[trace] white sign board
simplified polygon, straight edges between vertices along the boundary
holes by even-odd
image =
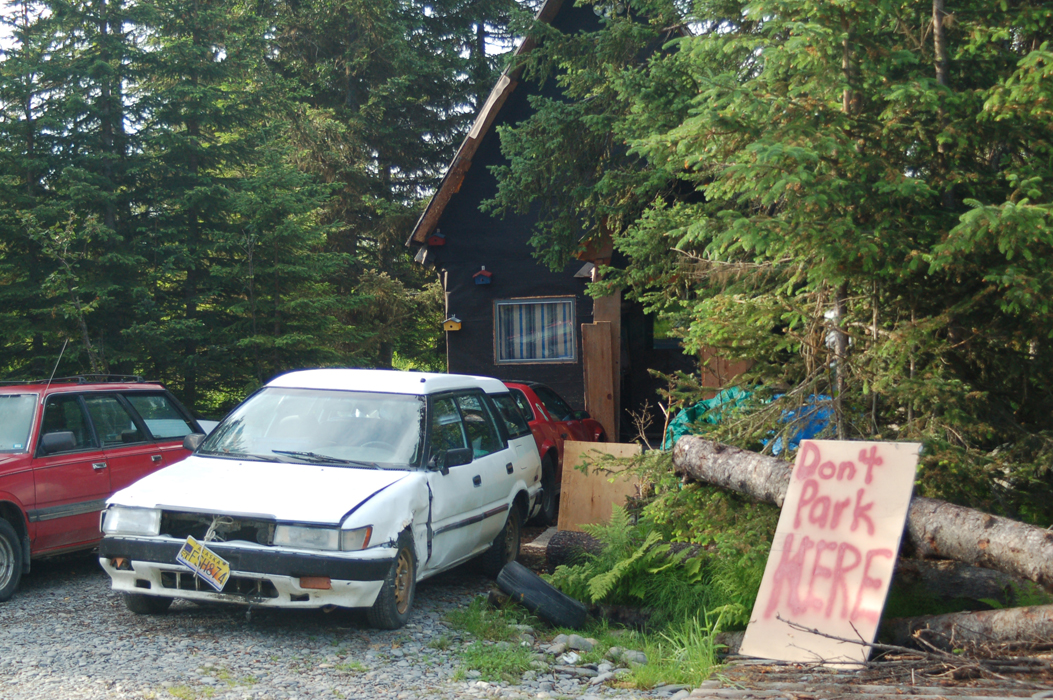
[[[893,572],[911,496],[920,443],[824,441],[802,441],[759,592],[739,653],[776,660],[858,665],[866,661],[869,649],[859,644],[851,644],[791,627],[788,622],[838,638],[873,642]]]

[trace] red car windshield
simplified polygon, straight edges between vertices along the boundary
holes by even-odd
[[[547,410],[554,420],[561,421],[567,421],[573,419],[573,409],[557,394],[552,390],[544,386],[538,385],[533,387],[535,393],[542,402]]]
[[[34,415],[37,397],[35,394],[2,394],[0,398],[0,452],[6,453],[27,451],[30,430]]]

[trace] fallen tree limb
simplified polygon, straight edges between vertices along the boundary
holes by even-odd
[[[907,518],[906,541],[921,558],[948,558],[1004,572],[1039,584],[1053,592],[1053,532],[976,510],[917,496],[912,499]],[[793,465],[775,458],[691,436],[679,439],[672,452],[675,471],[692,479],[738,492],[752,499],[782,505],[790,480]]]
[[[905,646],[922,642],[943,650],[983,647],[988,648],[999,646],[1053,641],[1053,605],[1039,606],[957,613],[888,620],[883,623],[878,637],[884,642]]]
[[[842,643],[860,645],[880,654],[891,653],[917,657],[938,667],[926,669],[922,672],[931,675],[938,673],[955,678],[970,678],[986,673],[1001,679],[1007,673],[1031,673],[1050,670],[1049,660],[1026,657],[990,657],[990,644],[954,645],[936,645],[927,640],[911,636],[908,641],[914,648],[897,644],[881,643],[869,643],[861,639],[851,639],[829,634],[777,616],[782,621],[795,630],[838,641]],[[1013,611],[986,611],[990,613],[996,612],[1008,613]],[[956,614],[941,617],[956,617],[963,614]],[[816,660],[825,663],[830,663],[821,659]],[[954,630],[960,629],[953,623]]]

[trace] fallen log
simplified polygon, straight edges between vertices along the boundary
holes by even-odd
[[[1032,581],[1053,592],[1053,532],[1008,519],[933,499],[915,496],[908,510],[905,541],[920,558],[948,558],[999,571]],[[752,499],[782,505],[790,480],[792,465],[781,460],[693,436],[685,436],[679,440],[673,450],[673,461],[676,472],[695,480],[738,492]]]
[[[879,638],[882,642],[904,646],[922,646],[926,644],[945,650],[982,647],[992,649],[1006,645],[1019,644],[1032,644],[1053,641],[1053,605],[954,613],[888,620],[882,623]]]
[[[584,532],[568,531],[556,531],[549,540],[546,547],[545,556],[549,573],[553,572],[559,565],[572,565],[580,563],[585,560],[591,555],[599,555],[604,549],[604,545],[600,540]],[[686,558],[699,556],[706,548],[696,544],[679,542],[661,542],[654,546],[667,546],[667,555],[671,557],[687,550]]]

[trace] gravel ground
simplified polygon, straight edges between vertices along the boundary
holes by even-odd
[[[400,631],[381,632],[368,628],[362,615],[352,611],[283,611],[256,609],[248,617],[244,608],[194,605],[178,600],[166,616],[136,616],[127,611],[93,556],[85,554],[37,562],[12,599],[0,605],[0,697],[4,700],[97,700],[114,698],[253,699],[329,698],[440,699],[490,697],[513,698],[571,697],[616,699],[666,697],[675,693],[656,691],[645,693],[588,685],[588,680],[550,671],[528,672],[518,686],[451,679],[460,665],[459,652],[469,641],[445,624],[445,614],[489,590],[490,581],[465,566],[419,584],[412,622]]]

